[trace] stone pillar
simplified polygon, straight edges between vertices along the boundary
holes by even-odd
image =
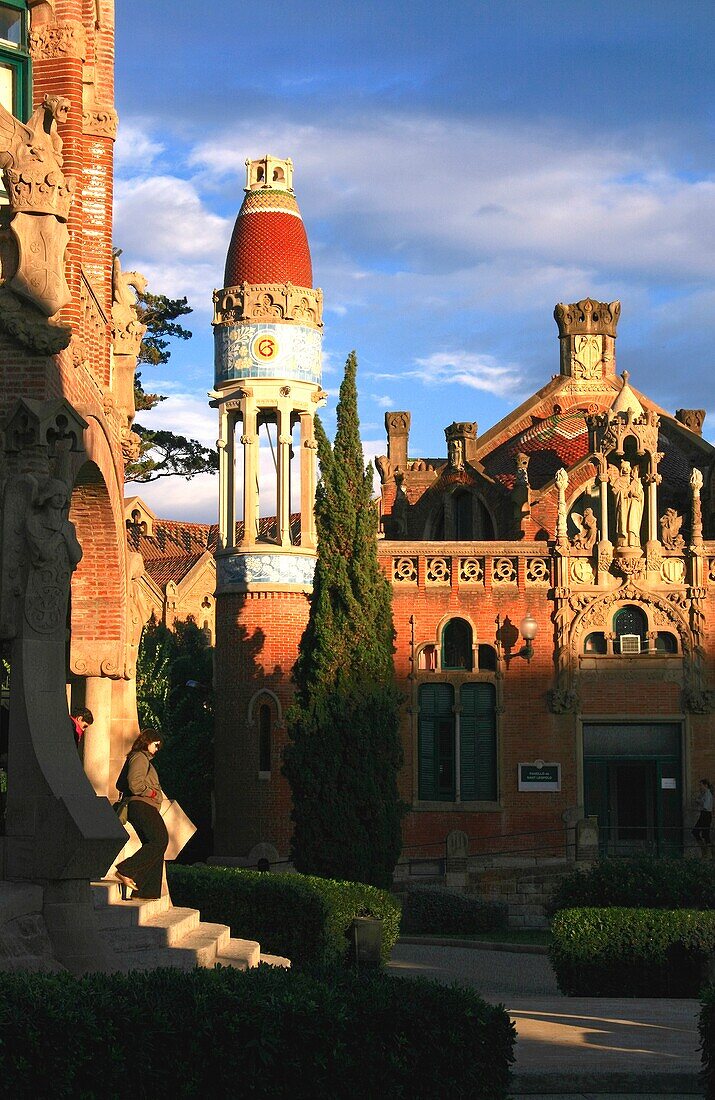
[[[259,452],[257,428],[257,411],[254,399],[250,394],[243,398],[243,433],[241,440],[244,458],[244,528],[242,544],[244,547],[253,546],[256,541],[258,526],[258,474]]]
[[[287,397],[282,397],[278,404],[277,419],[277,507],[278,535],[281,547],[286,548],[291,546],[290,525],[290,464],[292,439],[291,432],[291,411]]]
[[[219,408],[219,437],[217,441],[217,445],[219,460],[219,549],[231,548],[235,541],[235,524],[232,529],[229,519],[230,505],[232,497],[235,510],[234,459],[234,442],[235,428],[232,416],[222,404]]]
[[[408,411],[397,411],[385,413],[385,424],[388,440],[388,457],[393,469],[399,468],[406,472],[408,457],[408,445],[411,415]]]
[[[562,546],[568,546],[567,514],[566,509],[566,499],[565,495],[568,484],[568,476],[566,470],[562,468],[557,471],[555,478],[558,491],[558,509],[556,531],[556,539],[558,544]]]
[[[314,435],[313,416],[309,413],[301,413],[300,419],[301,429],[300,437],[301,449],[301,546],[307,549],[314,549],[316,545],[315,516],[314,509],[316,482],[316,453],[317,445]]]
[[[85,682],[85,703],[93,715],[94,721],[84,734],[84,770],[97,794],[106,796],[109,788],[109,774],[111,737],[112,680],[102,676],[88,676]]]

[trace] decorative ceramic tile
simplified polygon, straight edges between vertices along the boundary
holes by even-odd
[[[236,379],[259,378],[292,379],[321,384],[321,333],[307,326],[264,323],[221,325],[215,326],[215,385]]]
[[[316,558],[312,555],[304,555],[273,553],[253,553],[240,553],[217,557],[217,577],[219,587],[235,584],[243,585],[252,583],[312,585]]]

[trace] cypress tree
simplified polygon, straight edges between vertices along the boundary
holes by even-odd
[[[397,775],[402,759],[398,727],[399,702],[393,668],[394,635],[390,586],[377,566],[377,513],[372,498],[372,466],[365,469],[357,414],[356,359],[354,351],[348,358],[337,407],[337,431],[332,448],[317,417],[316,434],[321,473],[316,492],[317,562],[308,624],[303,635],[294,672],[297,696],[288,716],[289,743],[284,755],[284,772],[292,788],[294,828],[291,853],[295,867],[302,872],[389,887],[401,847],[400,819],[404,810],[397,793]]]

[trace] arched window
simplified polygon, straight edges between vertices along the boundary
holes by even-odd
[[[619,653],[633,653],[642,651],[646,648],[647,640],[648,622],[645,612],[637,606],[627,605],[616,612],[613,621],[613,627],[618,643]]]
[[[261,704],[259,711],[259,773],[271,773],[272,737],[272,716],[270,704]]]
[[[472,637],[472,631],[468,622],[460,618],[453,618],[445,625],[442,636],[442,668],[446,669],[471,671],[473,666]]]
[[[30,72],[30,62],[28,50],[28,17],[26,0],[1,0],[0,5],[0,103],[12,114],[25,122],[29,116],[31,103]]]
[[[602,655],[607,653],[607,644],[604,632],[595,632],[587,635],[584,644],[584,653],[589,654],[598,654]]]
[[[496,672],[497,666],[497,657],[494,647],[481,643],[478,647],[478,665],[479,671],[488,672]]]
[[[659,631],[656,638],[655,647],[657,652],[667,654],[676,654],[678,651],[678,644],[676,636],[669,632]]]

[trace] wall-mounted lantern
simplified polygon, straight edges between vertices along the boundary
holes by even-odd
[[[533,642],[537,635],[538,631],[538,622],[528,611],[520,623],[520,632],[525,644],[517,655],[523,657],[529,662],[533,655]]]

